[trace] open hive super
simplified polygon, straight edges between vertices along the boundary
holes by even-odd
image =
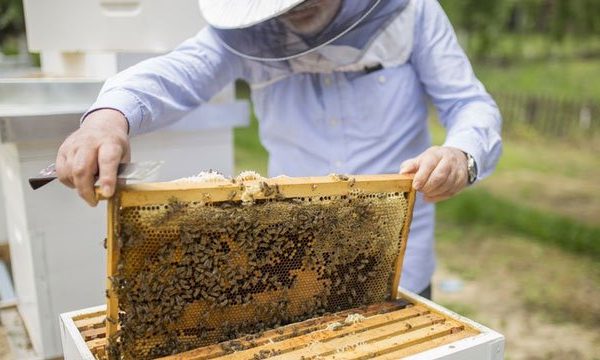
[[[374,176],[333,176],[310,178],[283,178],[263,179],[252,176],[235,180],[215,179],[208,182],[185,182],[124,186],[109,202],[108,265],[107,354],[112,358],[151,359],[248,336],[256,336],[267,330],[344,310],[381,303],[395,298],[414,200],[410,178],[398,175]]]

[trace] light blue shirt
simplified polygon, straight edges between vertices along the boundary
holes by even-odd
[[[413,49],[408,62],[402,65],[371,72],[296,73],[251,91],[257,116],[260,120],[260,139],[269,153],[269,176],[284,174],[291,176],[326,175],[331,173],[364,174],[397,173],[402,162],[421,153],[431,145],[428,127],[428,98],[432,101],[447,132],[444,145],[458,148],[472,155],[479,169],[479,180],[492,172],[501,153],[501,116],[495,103],[475,76],[466,55],[459,45],[451,25],[439,4],[434,0],[415,0],[417,4]],[[172,123],[189,111],[206,102],[224,87],[240,77],[252,82],[258,73],[270,73],[270,66],[243,59],[224,48],[208,27],[169,54],[143,62],[108,80],[91,111],[101,108],[113,108],[122,112],[129,121],[131,135],[151,131]],[[435,267],[434,246],[434,206],[423,202],[419,195],[416,206],[405,258],[401,285],[408,290],[420,292],[429,284]]]

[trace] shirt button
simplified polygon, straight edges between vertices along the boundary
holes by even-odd
[[[330,118],[328,122],[331,127],[335,127],[336,126],[340,123],[340,120],[336,118]]]
[[[386,77],[382,75],[381,74],[378,78],[379,83],[384,84],[386,81]]]
[[[338,160],[334,162],[334,166],[337,168],[341,168],[343,165],[342,161]]]
[[[332,80],[330,76],[326,76],[325,78],[324,76],[323,82],[325,86],[330,86],[332,84]]]

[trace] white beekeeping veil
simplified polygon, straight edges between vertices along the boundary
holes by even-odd
[[[282,19],[282,15],[307,8],[325,0],[199,0],[200,7],[204,17],[211,26],[223,44],[233,52],[246,58],[263,61],[276,61],[289,60],[306,54],[330,44],[343,37],[354,29],[389,16],[388,11],[377,11],[389,1],[379,0],[341,0],[341,4],[332,20],[321,30],[315,34],[308,35],[295,32]]]

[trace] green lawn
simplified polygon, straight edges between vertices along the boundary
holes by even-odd
[[[567,61],[526,62],[505,66],[500,66],[489,64],[475,64],[474,68],[477,76],[486,86],[491,93],[495,92],[542,95],[551,96],[578,101],[591,99],[600,102],[600,80],[600,60],[569,60]]]

